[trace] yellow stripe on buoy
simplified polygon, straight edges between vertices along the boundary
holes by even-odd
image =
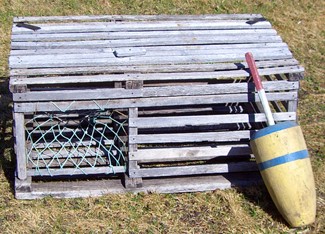
[[[314,181],[310,160],[304,138],[300,127],[295,122],[283,122],[265,128],[257,132],[251,139],[251,147],[254,154],[263,179],[272,198],[279,211],[291,226],[296,227],[303,226],[314,222],[316,213],[316,195]]]

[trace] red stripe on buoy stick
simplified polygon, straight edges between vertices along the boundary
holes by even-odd
[[[259,90],[263,89],[262,83],[256,66],[255,61],[251,52],[249,52],[245,54],[245,56],[248,66],[250,70],[250,72],[253,78],[255,86],[256,86],[257,91],[261,91]]]
[[[250,72],[253,78],[255,86],[258,92],[258,94],[262,104],[267,120],[267,124],[270,126],[275,124],[270,107],[268,103],[264,88],[263,88],[260,76],[259,75],[255,62],[255,61],[251,52],[247,52],[245,55],[246,60],[250,70]]]

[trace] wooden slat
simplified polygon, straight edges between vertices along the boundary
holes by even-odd
[[[215,125],[229,123],[238,123],[261,122],[265,122],[266,118],[264,113],[253,113],[251,114],[237,114],[215,115],[194,116],[190,116],[162,117],[140,117],[133,119],[133,118],[129,120],[129,126],[136,126],[139,128],[154,128],[175,127],[196,126]],[[284,112],[282,113],[273,113],[274,121],[294,121],[296,117],[296,112]]]
[[[105,21],[109,20],[110,21],[153,21],[162,20],[166,21],[171,20],[212,20],[210,19],[217,20],[245,19],[244,20],[263,18],[261,14],[215,14],[211,15],[205,14],[207,15],[93,15],[71,16],[52,16],[30,17],[14,17],[14,23],[23,22],[43,22],[54,21],[58,22],[73,21],[101,21],[101,20]]]
[[[209,146],[203,147],[199,147],[165,148],[141,149],[129,155],[132,160],[136,160],[139,162],[159,162],[182,161],[190,161],[209,160],[221,156],[227,156],[231,157],[234,156],[251,155],[251,150],[249,145],[230,145],[232,146],[224,145],[226,146],[207,147]]]
[[[116,166],[112,167],[100,167],[88,168],[90,167],[83,168],[77,169],[79,168],[72,168],[52,169],[38,169],[28,170],[27,173],[30,176],[52,176],[73,175],[82,175],[103,174],[107,174],[124,173],[125,171],[125,167],[123,166]]]
[[[183,96],[206,95],[218,95],[232,93],[246,93],[255,91],[255,84],[251,83],[239,83],[219,84],[188,86],[153,87],[149,87],[136,90],[125,89],[121,88],[101,89],[87,89],[73,90],[49,91],[45,91],[21,93],[13,93],[13,99],[15,102],[38,101],[53,101],[76,100],[86,100],[109,99],[113,99],[134,98],[141,97],[145,98],[150,97],[168,97]],[[296,90],[297,90],[299,86],[298,82],[276,81],[268,81],[262,83],[266,91]]]
[[[73,160],[76,159],[76,160],[84,158],[88,160],[89,159],[95,162],[96,156],[98,156],[97,161],[99,161],[101,156],[107,163],[109,157],[105,154],[108,152],[96,146],[92,147],[86,147],[78,146],[78,148],[71,148],[69,149],[67,144],[66,148],[48,149],[42,149],[38,148],[38,152],[34,150],[30,151],[29,158],[33,161],[40,157],[45,160],[57,159],[59,160],[68,158]],[[112,155],[116,155],[118,151],[114,150],[110,150],[110,151]]]
[[[157,116],[178,115],[188,115],[190,112],[192,115],[197,114],[207,114],[211,113],[226,114],[233,114],[244,113],[245,109],[246,109],[244,105],[235,103],[237,104],[233,105],[231,104],[229,105],[226,104],[222,105],[214,105],[203,107],[197,107],[173,108],[171,107],[167,109],[166,108],[162,109],[149,108],[142,109],[139,111],[139,115],[143,117]]]
[[[202,30],[180,31],[158,31],[136,32],[109,32],[111,33],[104,32],[82,33],[67,33],[45,34],[13,34],[11,40],[15,42],[21,42],[26,41],[30,42],[35,41],[39,42],[46,41],[65,41],[88,40],[105,40],[128,39],[150,38],[169,37],[197,37],[208,36],[212,37],[221,36],[239,35],[243,36],[266,35],[270,36],[273,35],[278,35],[274,29],[248,29],[246,30]]]
[[[232,70],[240,68],[247,68],[247,62],[240,62],[236,63],[230,62],[228,63],[204,64],[179,64],[157,65],[145,65],[145,64],[134,66],[120,66],[84,67],[56,68],[52,68],[20,69],[10,69],[10,75],[12,78],[16,78],[16,76],[25,76],[56,75],[67,75],[71,74],[76,75],[82,75],[94,73],[125,73],[131,75],[127,73],[142,73],[165,72],[209,72],[221,70]],[[290,59],[268,60],[264,61],[257,61],[256,64],[259,67],[289,66],[294,66],[298,65],[298,61],[292,58]],[[71,77],[62,77],[62,79],[72,78]],[[58,79],[61,77],[53,77]]]
[[[129,66],[147,64],[182,64],[205,63],[228,62],[235,61],[242,62],[244,59],[244,54],[240,53],[228,53],[230,54],[208,55],[200,55],[178,56],[172,56],[168,57],[164,56],[160,57],[138,57],[116,58],[95,58],[91,59],[89,55],[85,58],[75,59],[61,59],[58,57],[52,60],[49,58],[41,56],[38,59],[36,55],[32,60],[31,58],[19,57],[15,58],[10,56],[10,68],[50,68],[84,66],[106,66],[113,65],[118,66],[120,65]],[[261,53],[254,55],[256,60],[277,59],[288,59],[292,58],[292,53],[280,50],[271,54],[269,53]]]
[[[12,34],[49,33],[77,32],[104,32],[127,31],[153,31],[162,30],[166,31],[177,30],[206,30],[210,29],[214,30],[219,29],[255,29],[262,28],[266,29],[271,28],[271,24],[267,21],[261,21],[254,24],[248,24],[246,20],[211,20],[203,22],[198,20],[184,21],[180,20],[178,21],[158,21],[152,22],[148,21],[138,22],[137,21],[131,22],[95,22],[73,23],[47,24],[35,24],[35,26],[42,28],[34,32],[29,29],[21,27],[13,26],[12,30]]]
[[[249,51],[254,54],[270,54],[279,53],[290,54],[290,52],[287,48],[283,47],[276,47],[272,48],[260,47],[257,44],[255,49],[254,47],[248,48],[226,48],[214,49],[212,45],[202,49],[201,48],[193,49],[184,49],[182,48],[178,51],[179,47],[174,47],[174,49],[170,51],[168,50],[160,50],[157,48],[155,50],[138,47],[132,47],[112,49],[107,49],[95,52],[97,51],[89,53],[81,51],[83,53],[71,53],[61,54],[48,54],[50,55],[42,54],[37,54],[38,50],[35,51],[35,54],[25,55],[14,55],[10,56],[10,61],[13,63],[18,62],[22,62],[26,60],[30,60],[30,63],[39,59],[52,59],[52,61],[70,59],[68,60],[79,59],[87,59],[91,58],[98,59],[109,58],[118,61],[121,56],[117,56],[118,54],[123,53],[127,51],[135,51],[134,55],[126,56],[122,57],[135,57],[144,58],[149,57],[153,59],[154,57],[167,56],[192,56],[207,55],[236,54],[241,54]]]
[[[201,133],[203,132],[192,134],[194,133],[185,133],[163,134],[150,134],[146,135],[142,134],[137,135],[130,138],[129,143],[145,144],[162,143],[182,143],[205,142],[222,142],[233,141],[248,140],[255,131],[256,130],[241,130],[243,131],[238,131],[216,132],[207,132]]]
[[[269,48],[259,48],[257,45],[257,48],[235,48],[229,49],[229,48],[213,50],[213,48],[192,50],[180,50],[176,47],[172,51],[156,50],[147,50],[141,47],[131,47],[121,48],[97,52],[95,53],[80,53],[58,54],[42,55],[36,53],[32,55],[20,55],[10,56],[10,61],[13,63],[22,62],[27,60],[31,63],[40,59],[50,59],[54,61],[59,60],[66,60],[87,59],[91,58],[96,59],[103,59],[107,58],[118,61],[118,58],[129,57],[136,57],[144,59],[144,58],[149,57],[152,59],[155,59],[155,57],[166,56],[172,57],[177,56],[201,56],[199,55],[214,56],[224,54],[244,54],[248,51],[254,54],[288,54],[292,53],[285,47]],[[119,55],[126,54],[122,56]]]
[[[17,166],[16,170],[17,176],[20,180],[26,180],[27,178],[27,165],[26,152],[25,131],[25,127],[24,114],[22,113],[18,113],[14,112],[13,114],[14,120],[14,128],[15,144],[16,162]]]
[[[145,46],[139,47],[144,50],[148,53],[165,53],[169,52],[177,51],[190,54],[201,52],[212,51],[219,51],[221,52],[227,50],[241,50],[264,49],[269,49],[273,48],[282,49],[287,49],[288,47],[286,43],[282,42],[275,42],[271,43],[255,43],[225,44],[198,45],[186,45],[164,46]],[[68,48],[64,49],[56,48],[44,49],[46,48],[39,48],[31,50],[11,50],[10,53],[12,56],[25,55],[43,55],[48,54],[48,55],[71,54],[89,54],[108,53],[112,53],[117,50],[122,49],[126,49],[125,47],[119,48],[120,47],[109,48],[105,47],[91,48],[80,47],[82,48]],[[130,48],[135,48],[134,46]]]
[[[109,58],[114,59],[122,57],[142,57],[140,58],[150,57],[150,58],[162,56],[189,56],[200,55],[233,54],[241,54],[249,51],[254,54],[264,53],[265,54],[284,53],[288,54],[291,52],[285,47],[273,47],[269,48],[263,47],[259,47],[257,44],[256,47],[246,48],[222,48],[214,50],[212,46],[208,46],[203,49],[198,48],[196,49],[183,49],[177,50],[180,48],[175,46],[173,50],[160,50],[157,48],[154,50],[141,47],[129,47],[113,49],[107,49],[96,52],[95,50],[90,53],[76,51],[76,53],[71,53],[61,54],[54,54],[44,55],[36,53],[40,50],[35,50],[35,54],[25,55],[21,55],[9,56],[13,62],[16,60],[21,61],[21,59],[29,59],[32,61],[43,58],[53,59],[54,61],[60,59],[87,59],[91,57],[99,59],[102,58]],[[126,54],[122,56],[118,56],[121,54]]]
[[[140,188],[125,189],[119,179],[109,179],[93,181],[77,181],[61,182],[33,182],[33,184],[29,190],[23,189],[19,190],[19,183],[15,182],[18,187],[16,187],[15,195],[16,199],[37,199],[47,197],[61,198],[92,197],[102,196],[106,194],[127,193],[131,192],[136,193],[140,192],[145,193],[177,193],[186,192],[209,191],[213,191],[217,189],[227,189],[233,187],[255,186],[264,183],[258,172],[247,172],[245,173],[229,173],[226,175],[209,175],[199,176],[168,178],[155,178],[151,179],[147,178],[144,181],[144,186]]]
[[[255,90],[255,86],[252,82],[246,83],[227,83],[221,84],[199,85],[194,85],[190,86],[184,85],[179,85],[167,87],[148,87],[143,89],[143,97],[159,97],[164,96],[168,97],[179,96],[207,95],[218,94],[239,93],[254,92]],[[285,90],[297,90],[299,86],[299,82],[275,81],[266,81],[262,82],[266,92],[269,92]]]
[[[24,78],[14,78],[14,77],[10,79],[10,86],[13,91],[13,86],[26,85],[42,85],[77,84],[88,83],[93,84],[107,82],[126,81],[130,80],[155,81],[164,81],[173,80],[177,81],[184,80],[195,80],[218,79],[220,80],[232,78],[240,78],[249,77],[249,72],[244,70],[227,70],[229,71],[209,72],[199,72],[171,73],[165,73],[143,74],[132,74],[110,75],[82,76],[51,77],[51,78],[46,77]],[[260,75],[269,75],[294,72],[302,72],[305,70],[299,66],[291,66],[289,67],[270,68],[262,69],[258,69]]]
[[[138,134],[138,130],[137,126],[134,126],[130,127],[129,125],[129,131],[128,140],[129,138],[128,145],[128,156],[127,161],[128,173],[124,175],[124,179],[125,187],[127,188],[142,187],[142,178],[140,177],[136,177],[136,176],[132,178],[130,176],[130,170],[133,170],[138,168],[138,166],[137,162],[132,160],[130,156],[132,153],[137,152],[138,148],[138,145],[130,142],[130,138],[137,135]],[[136,90],[143,88],[143,82],[141,81],[130,81],[126,83],[126,87],[127,89]],[[129,108],[128,112],[129,114],[129,118],[137,118],[138,116],[138,108]]]
[[[34,147],[38,149],[51,148],[62,148],[62,142],[64,142],[64,146],[67,147],[81,147],[94,146],[98,145],[98,142],[105,145],[113,145],[115,141],[111,140],[102,140],[101,138],[97,137],[98,138],[93,138],[93,140],[82,140],[82,141],[79,139],[73,142],[66,142],[66,139],[64,138],[60,138],[56,140],[58,141],[53,142],[49,142],[43,143],[45,142],[40,142],[34,143]]]
[[[15,93],[13,99],[15,102],[28,101],[26,100],[35,101],[45,101],[72,100],[89,100],[104,99],[108,98],[110,99],[129,98],[142,97],[144,93],[140,90],[135,91],[117,88],[112,88],[110,89],[87,89],[75,90],[49,91],[31,92],[27,93]]]
[[[254,162],[239,162],[237,163],[220,164],[204,165],[178,166],[179,167],[167,167],[147,168],[143,168],[136,170],[132,171],[132,176],[141,177],[156,177],[173,176],[188,175],[209,174],[222,173],[237,172],[258,171],[257,164]]]
[[[239,122],[241,123],[230,123],[215,125],[206,125],[178,127],[172,127],[148,129],[142,129],[141,132],[143,134],[165,134],[181,132],[182,133],[187,133],[206,132],[211,132],[228,131],[247,130],[254,129],[260,125],[262,124],[260,124],[252,122],[248,123],[243,123]],[[183,117],[186,118],[186,116]]]
[[[247,48],[243,47],[239,48],[232,47],[231,49],[226,47],[218,49],[214,49],[213,45],[202,46],[202,49],[198,48],[197,49],[193,48],[192,49],[182,48],[185,46],[170,46],[160,49],[156,47],[150,47],[152,48],[144,47],[126,47],[118,48],[114,49],[114,55],[121,52],[131,50],[143,50],[142,54],[135,54],[131,56],[148,57],[171,56],[182,56],[205,55],[227,54],[232,53],[244,53],[250,50],[252,54],[265,53],[277,53],[281,52],[286,53],[290,53],[287,47],[275,47],[267,48],[269,47],[259,46],[264,44],[254,43],[255,47]]]
[[[103,48],[108,47],[112,48],[116,47],[149,46],[159,46],[182,45],[193,45],[216,44],[225,44],[248,43],[272,43],[270,42],[279,43],[283,42],[279,36],[255,35],[244,35],[238,36],[231,35],[229,36],[213,36],[197,37],[199,36],[191,37],[174,37],[171,41],[169,37],[162,36],[158,38],[127,39],[113,40],[101,40],[75,41],[53,42],[20,42],[12,41],[11,46],[12,50],[24,50],[54,48],[58,49],[71,48],[82,48],[86,47],[91,48]]]
[[[78,157],[80,158],[68,158],[70,159],[62,158],[57,158],[53,160],[49,159],[46,159],[42,158],[42,159],[33,161],[33,163],[28,163],[28,167],[32,169],[38,170],[34,164],[37,164],[37,168],[42,169],[50,168],[54,169],[59,168],[62,166],[65,168],[70,168],[83,167],[83,168],[96,166],[97,167],[105,166],[109,166],[110,164],[108,160],[101,160],[97,159],[94,157],[89,157],[82,159],[84,158]]]
[[[185,98],[181,97],[167,97],[151,98],[131,99],[109,100],[86,101],[72,102],[53,102],[21,103],[14,103],[14,108],[15,112],[31,112],[54,111],[81,110],[93,110],[121,108],[140,107],[174,106],[194,105],[226,103],[249,102],[256,102],[260,99],[257,94],[253,95],[241,94],[225,94],[223,95],[210,95],[189,97]],[[269,101],[297,100],[297,92],[288,92],[282,93],[267,93],[267,97]]]

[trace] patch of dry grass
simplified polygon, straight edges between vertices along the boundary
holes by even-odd
[[[325,191],[324,134],[325,130],[324,113],[325,109],[324,74],[325,2],[320,0],[287,0],[262,1],[234,0],[225,1],[221,0],[122,0],[100,1],[55,0],[51,1],[41,0],[0,0],[0,53],[0,157],[0,229],[2,233],[217,233],[325,233]],[[305,229],[289,229],[276,210],[264,187],[246,189],[184,194],[138,194],[110,195],[98,198],[56,200],[51,198],[32,201],[18,201],[13,198],[12,183],[14,167],[11,126],[11,98],[7,89],[8,69],[7,61],[10,47],[10,29],[13,16],[107,14],[207,14],[223,13],[261,13],[271,22],[306,70],[306,76],[302,84],[300,95],[299,117],[312,158],[317,188],[317,219],[315,224]]]

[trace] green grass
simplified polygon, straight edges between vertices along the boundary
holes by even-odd
[[[156,0],[113,0],[109,1],[45,0],[0,0],[0,53],[0,192],[0,233],[325,233],[325,182],[324,113],[325,107],[324,76],[325,0],[297,0],[252,1],[244,0]],[[313,225],[300,229],[290,229],[278,213],[264,186],[242,190],[232,190],[184,194],[140,194],[108,195],[100,198],[72,199],[59,200],[50,198],[32,201],[22,201],[14,199],[12,189],[14,169],[11,106],[11,98],[8,89],[8,57],[10,45],[10,32],[13,16],[109,14],[217,14],[220,13],[261,13],[270,21],[306,70],[305,79],[301,85],[299,109],[299,121],[303,129],[308,147],[310,151],[317,189],[317,220]]]

